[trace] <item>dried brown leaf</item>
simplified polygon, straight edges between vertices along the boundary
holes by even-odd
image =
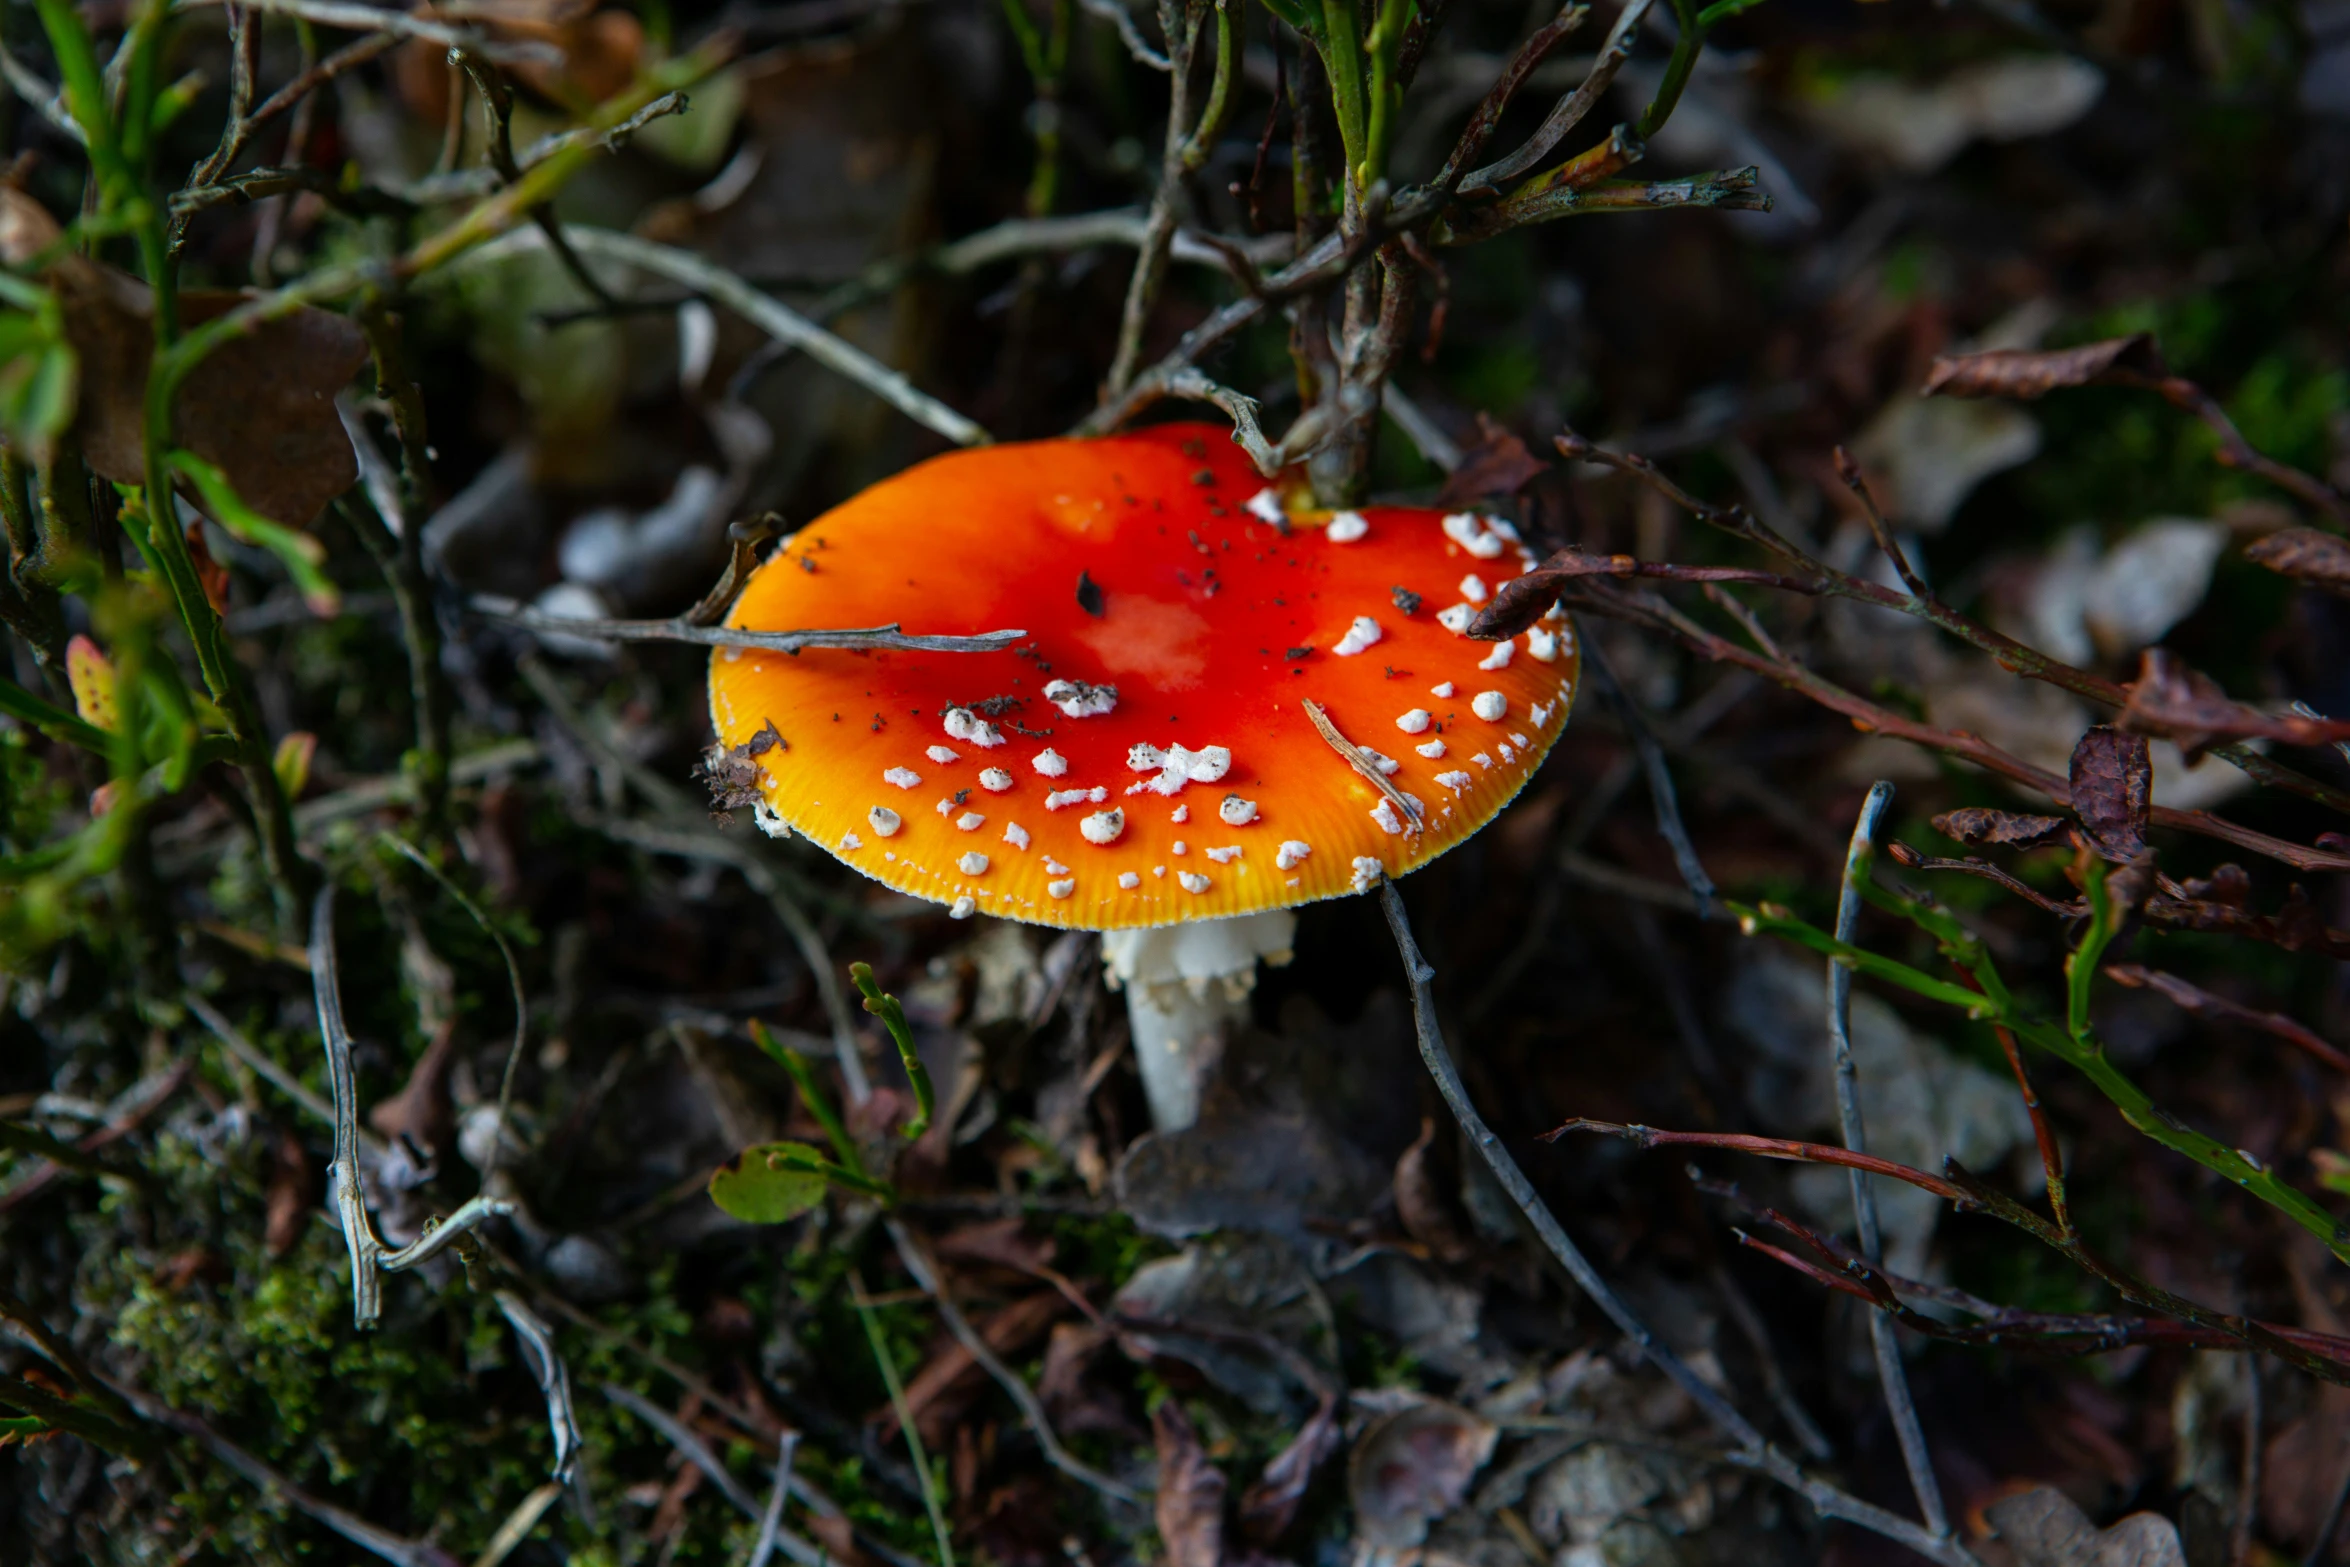
[[[2151,334],[2141,333],[2062,350],[2000,350],[1936,358],[1922,390],[1926,396],[1999,397],[2034,400],[2053,390],[2092,384],[2118,370],[2142,377],[2162,377],[2168,373]]]
[[[2190,763],[2213,741],[2260,727],[2262,715],[2230,699],[2217,683],[2162,649],[2144,650],[2139,679],[2126,687],[2130,697],[2116,723],[2127,732],[2174,737]]]
[[[1534,568],[1499,586],[1491,602],[1471,621],[1467,635],[1482,640],[1503,640],[1522,633],[1548,611],[1564,587],[1576,579],[1590,576],[1626,574],[1616,563],[1629,558],[1592,555],[1571,546],[1553,553]]]
[[[1463,453],[1460,463],[1447,477],[1436,499],[1437,506],[1450,508],[1493,497],[1513,495],[1548,469],[1549,465],[1533,455],[1519,435],[1493,422],[1487,415],[1479,413],[1480,439]]]
[[[258,512],[290,527],[305,527],[357,478],[356,461],[333,400],[367,359],[366,343],[358,328],[341,315],[306,307],[262,324],[207,356],[188,377],[173,401],[173,442],[220,468],[240,496]],[[145,392],[153,349],[151,296],[145,284],[77,256],[62,261],[48,274],[64,312],[67,334],[82,362],[78,425],[85,457],[99,475],[119,483],[142,483]],[[184,291],[178,298],[183,327],[201,326],[246,302],[244,295],[225,291]]]
[[[291,1131],[280,1130],[272,1146],[270,1171],[265,1188],[265,1249],[272,1258],[283,1258],[299,1243],[315,1198],[311,1164],[301,1142]]]
[[[1350,1457],[1348,1483],[1361,1538],[1376,1547],[1407,1550],[1422,1544],[1431,1524],[1458,1507],[1476,1473],[1490,1457],[1499,1436],[1495,1426],[1466,1410],[1432,1399],[1406,1408],[1377,1421],[1361,1435]]]
[[[2311,528],[2291,528],[2267,535],[2244,549],[2245,558],[2270,570],[2309,585],[2350,598],[2350,539]]]
[[[2024,848],[2036,847],[2059,838],[2070,826],[2064,818],[2011,812],[1987,808],[1961,808],[1932,817],[1932,825],[1946,836],[1967,845]]]
[[[2070,765],[2070,803],[2092,850],[2114,864],[2130,862],[2146,851],[2145,837],[2151,806],[2151,767],[2147,739],[2107,726],[2096,726],[2087,731],[2075,748]]]
[[[1207,1458],[1196,1431],[1177,1400],[1168,1397],[1153,1414],[1153,1427],[1159,1470],[1154,1506],[1155,1520],[1165,1547],[1168,1567],[1220,1567],[1222,1560],[1223,1505],[1227,1483],[1225,1477]]]
[[[1402,1227],[1439,1261],[1456,1265],[1474,1255],[1475,1247],[1455,1221],[1451,1206],[1446,1200],[1430,1157],[1436,1124],[1424,1116],[1419,1135],[1398,1159],[1393,1176],[1393,1193]]]
[[[2075,1503],[2053,1488],[2041,1487],[1993,1502],[1983,1510],[2001,1542],[2009,1547],[2020,1567],[2186,1567],[2187,1560],[2176,1526],[2158,1515],[2141,1511],[2100,1532]]]
[[[1258,1480],[1244,1492],[1239,1503],[1239,1527],[1244,1537],[1257,1546],[1270,1547],[1290,1528],[1317,1469],[1336,1452],[1341,1442],[1335,1398],[1325,1397],[1286,1447],[1267,1463]]]

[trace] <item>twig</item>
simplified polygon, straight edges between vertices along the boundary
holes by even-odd
[[[400,38],[413,38],[455,49],[473,50],[502,63],[523,63],[560,67],[564,60],[560,51],[550,44],[535,42],[508,43],[492,40],[473,30],[448,26],[420,12],[395,11],[343,0],[240,0],[248,9],[296,17],[316,24],[352,32],[385,34]],[[174,14],[210,8],[222,0],[174,0]]]
[[[290,109],[331,80],[397,47],[402,40],[396,32],[378,31],[358,39],[313,64],[269,96],[246,117],[247,131]]]
[[[1893,1322],[1882,1312],[1871,1312],[1868,1320],[1881,1386],[1924,1523],[1936,1537],[1948,1536],[1950,1525],[1907,1377]],[[1832,957],[1826,964],[1827,1008],[1836,1104],[1843,1142],[1854,1153],[1865,1152],[1865,1134],[1850,1034],[1851,968]],[[1862,903],[1861,885],[1869,876],[1876,827],[1894,792],[1891,783],[1879,780],[1869,791],[1854,827],[1844,868],[1835,927],[1837,941],[1851,942]],[[1856,1169],[1847,1171],[1861,1256],[1874,1268],[1882,1265],[1883,1247],[1875,1190],[1866,1177]]]
[[[967,636],[902,634],[897,623],[871,628],[778,632],[695,625],[683,619],[661,620],[578,619],[539,612],[491,595],[474,595],[469,605],[483,616],[529,630],[595,640],[629,642],[660,641],[791,654],[810,648],[978,653],[1000,651],[1027,637],[1029,632],[1015,628]]]
[[[147,1419],[189,1436],[220,1463],[364,1551],[397,1567],[458,1567],[457,1559],[428,1541],[410,1540],[382,1529],[300,1487],[265,1462],[223,1436],[197,1416],[178,1410],[139,1390],[117,1383],[112,1386]]]
[[[1167,384],[1168,397],[1206,402],[1224,412],[1233,422],[1232,440],[1243,448],[1262,476],[1273,479],[1292,458],[1290,454],[1266,440],[1259,422],[1257,401],[1217,382],[1198,369],[1188,369],[1170,378]]]
[[[2103,967],[2104,976],[2128,987],[2152,989],[2190,1013],[2230,1019],[2281,1038],[2335,1071],[2350,1073],[2350,1054],[2336,1047],[2299,1022],[2280,1013],[2259,1010],[2210,993],[2174,975],[2135,964],[2114,964]]]
[[[20,61],[4,44],[0,44],[0,79],[4,79],[13,92],[54,128],[79,144],[87,146],[87,133],[66,108],[63,90],[44,81]]]
[[[1914,569],[1892,532],[1868,486],[1865,475],[1846,449],[1840,445],[1833,450],[1833,462],[1838,476],[1860,504],[1872,536],[1880,551],[1893,566],[1912,597],[1922,603],[1932,601],[1935,596]]]
[[[1865,700],[1784,656],[1753,652],[1695,623],[1654,597],[1585,580],[1572,586],[1560,599],[1574,607],[1633,621],[1669,634],[1703,657],[1750,669],[1853,721],[1861,728],[1940,750],[2010,779],[2069,807],[2070,789],[2066,779],[2026,762],[1974,734],[1941,729]],[[2243,827],[2207,812],[2155,805],[2149,815],[2153,825],[2205,835],[2306,871],[2350,869],[2350,853],[2304,847]]]
[[[798,1438],[798,1432],[786,1430],[779,1439],[775,1476],[765,1510],[760,1519],[760,1529],[746,1567],[768,1567],[779,1540],[785,1503],[789,1493]]]
[[[474,1561],[471,1567],[499,1567],[528,1536],[563,1493],[563,1484],[550,1480],[533,1489],[509,1514]]]
[[[525,1357],[545,1399],[554,1448],[549,1478],[561,1487],[573,1482],[582,1439],[576,1420],[567,1369],[552,1340],[551,1329],[513,1291],[497,1290],[495,1299],[524,1349]]]
[[[570,243],[583,254],[608,258],[679,284],[730,310],[778,341],[787,343],[888,402],[918,423],[962,447],[987,444],[994,439],[983,427],[915,387],[910,379],[795,311],[750,286],[745,280],[689,251],[613,231],[579,225],[565,229]],[[545,240],[535,233],[513,235],[473,252],[476,260],[513,254]]]
[[[1151,48],[1125,5],[1119,0],[1078,0],[1085,11],[1112,23],[1122,43],[1131,57],[1148,68],[1161,72],[1169,72],[1174,68],[1167,56]]]
[[[715,1484],[728,1501],[747,1516],[758,1521],[764,1510],[706,1442],[686,1424],[639,1393],[611,1381],[603,1381],[599,1388],[608,1400],[630,1411],[655,1429]]]
[[[505,967],[514,1015],[513,1036],[502,1073],[496,1107],[495,1139],[479,1171],[483,1191],[491,1191],[506,1135],[515,1078],[527,1038],[528,1016],[527,997],[516,955],[504,934],[449,875],[405,840],[389,832],[381,832],[378,840],[423,870],[451,896],[498,949]]]
[[[1996,1320],[1981,1330],[1958,1330],[1922,1314],[1903,1315],[1902,1321],[1918,1331],[1956,1341],[1996,1344],[2020,1328],[2111,1339],[2110,1348],[2126,1342],[2156,1341],[2277,1355],[2321,1380],[2350,1386],[2350,1338],[2248,1319],[2201,1306],[2113,1266],[2028,1206],[1976,1179],[1953,1160],[1946,1161],[1947,1178],[1834,1146],[1722,1133],[1665,1131],[1650,1127],[1574,1118],[1545,1136],[1545,1141],[1579,1130],[1615,1136],[1645,1148],[1666,1145],[1699,1146],[1803,1163],[1856,1168],[1902,1181],[1966,1209],[1981,1210],[2033,1236],[2105,1282],[2133,1304],[2178,1320],[2148,1325],[2113,1317],[2048,1318],[1989,1307]],[[1759,1209],[1759,1214],[1832,1257],[1843,1271],[1826,1271],[1780,1251],[1772,1255],[1825,1285],[1889,1309],[1906,1312],[1882,1276],[1856,1253],[1769,1210]],[[1904,1280],[1902,1289],[1974,1310],[1952,1292]],[[1700,1183],[1703,1189],[1735,1191],[1724,1183]]]
[[[358,1158],[359,1144],[351,1039],[343,1017],[334,938],[334,887],[329,879],[313,900],[309,952],[321,1041],[326,1053],[333,1096],[336,1153],[329,1171],[329,1183],[351,1261],[355,1325],[363,1329],[375,1325],[381,1314],[381,1273],[418,1266],[481,1223],[514,1212],[514,1203],[481,1192],[403,1249],[387,1250],[375,1233],[368,1212]]]
[[[1621,12],[1585,79],[1572,91],[1559,100],[1536,133],[1513,154],[1461,178],[1458,187],[1465,193],[1489,190],[1532,169],[1595,108],[1630,55],[1639,25],[1645,17],[1653,0],[1631,0]]]
[[[2345,1456],[2343,1474],[2334,1489],[2328,1506],[2315,1535],[2311,1549],[2302,1567],[2323,1567],[2331,1558],[2331,1547],[2337,1535],[2346,1509],[2350,1509],[2350,1456]]]
[[[1336,727],[1321,705],[1309,698],[1301,703],[1307,716],[1321,738],[1362,778],[1381,794],[1411,832],[1417,834],[1423,829],[1423,813],[1410,797],[1402,792],[1377,765],[1368,751],[1347,739]]]
[[[1547,1250],[1638,1349],[1736,1444],[1726,1461],[1756,1470],[1803,1496],[1820,1515],[1842,1519],[1890,1539],[1945,1567],[1981,1567],[1976,1557],[1953,1539],[1934,1536],[1914,1523],[1809,1476],[1774,1446],[1717,1390],[1647,1329],[1566,1234],[1516,1162],[1473,1107],[1446,1046],[1434,1008],[1433,975],[1414,940],[1403,903],[1392,882],[1382,880],[1379,896],[1412,989],[1415,1024],[1421,1054],[1445,1101],[1501,1185],[1528,1220]]]
[[[1662,749],[1644,714],[1617,680],[1598,642],[1585,638],[1582,647],[1601,696],[1623,724],[1634,745],[1651,794],[1659,833],[1671,849],[1678,872],[1694,898],[1701,919],[1716,915],[1716,891],[1693,846],[1679,810],[1677,793]]]
[[[1105,1496],[1137,1507],[1143,1503],[1136,1491],[1086,1465],[1068,1453],[1059,1440],[1040,1401],[1022,1378],[1008,1367],[956,1307],[919,1243],[900,1220],[892,1218],[885,1222],[901,1261],[918,1286],[930,1297],[953,1337],[1012,1399],[1052,1467]]]
[[[1464,455],[1457,442],[1444,432],[1417,403],[1390,379],[1381,388],[1382,408],[1430,463],[1449,474],[1459,467]]]
[[[248,1040],[209,1000],[191,991],[182,994],[181,1001],[238,1060],[318,1120],[332,1126],[337,1119],[335,1108]],[[362,1145],[378,1151],[383,1145],[372,1133],[360,1131]]]

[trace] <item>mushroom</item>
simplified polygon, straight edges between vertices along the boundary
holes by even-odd
[[[733,627],[762,630],[902,624],[932,634],[1026,626],[1029,640],[997,653],[808,649],[792,656],[728,647],[710,663],[712,724],[771,831],[796,831],[865,875],[952,911],[1103,932],[1109,976],[1127,992],[1138,1061],[1158,1125],[1178,1128],[1196,1118],[1200,1081],[1253,986],[1257,958],[1287,961],[1296,905],[1362,891],[1423,865],[1483,827],[1526,781],[1565,725],[1580,669],[1573,627],[1557,611],[1506,643],[1468,638],[1475,602],[1534,563],[1508,523],[1469,512],[1374,506],[1330,514],[1262,478],[1218,428],[1169,424],[1118,437],[993,446],[936,457],[867,490],[788,539],[753,575],[729,615]]]

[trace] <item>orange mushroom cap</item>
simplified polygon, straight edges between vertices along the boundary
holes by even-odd
[[[1580,669],[1572,626],[1555,615],[1507,642],[1471,641],[1465,629],[1479,602],[1534,563],[1506,522],[1421,508],[1290,512],[1220,428],[1176,424],[1111,438],[1000,445],[937,457],[867,490],[797,533],[753,575],[729,617],[734,628],[775,631],[900,623],[936,635],[1025,627],[1026,641],[999,652],[719,650],[711,659],[710,706],[719,741],[757,764],[763,808],[861,872],[904,892],[1007,919],[1102,931],[1248,913],[1342,895],[1416,868],[1471,836],[1518,792],[1565,725]],[[1311,708],[1367,758],[1358,768],[1322,735]]]

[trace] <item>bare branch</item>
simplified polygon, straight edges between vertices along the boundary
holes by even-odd
[[[1951,1528],[1890,1318],[1874,1312],[1868,1319],[1880,1382],[1922,1518],[1936,1537],[1947,1537]],[[1849,1022],[1852,969],[1832,957],[1826,964],[1827,1003],[1832,1071],[1840,1130],[1845,1146],[1856,1154],[1866,1150]],[[1876,827],[1892,797],[1893,785],[1882,780],[1873,785],[1856,819],[1844,867],[1835,930],[1838,942],[1852,943],[1862,900],[1861,885],[1869,877]],[[1859,1170],[1847,1171],[1861,1256],[1874,1268],[1882,1263],[1883,1249],[1875,1189]]]
[[[472,50],[498,61],[560,67],[564,61],[560,50],[549,44],[534,42],[503,42],[490,39],[472,29],[449,26],[418,12],[397,11],[343,0],[241,0],[249,9],[300,18],[315,24],[357,33],[378,33],[435,43],[447,48]],[[176,0],[171,9],[177,14],[211,8],[222,0]]]
[[[477,595],[470,600],[472,609],[488,618],[536,632],[606,641],[629,642],[662,641],[790,654],[813,648],[973,653],[1001,651],[1029,635],[1025,630],[1003,630],[967,636],[901,633],[898,622],[871,628],[776,632],[696,625],[684,620],[633,620],[579,619],[543,613],[494,596]]]
[[[1472,1105],[1444,1040],[1432,997],[1434,973],[1419,951],[1399,894],[1391,881],[1381,881],[1379,896],[1411,986],[1416,1032],[1422,1057],[1444,1100],[1506,1193],[1520,1209],[1545,1247],[1600,1309],[1735,1445],[1727,1461],[1758,1471],[1801,1495],[1823,1516],[1840,1518],[1896,1542],[1945,1567],[1981,1567],[1977,1558],[1954,1539],[1937,1537],[1909,1521],[1805,1474],[1793,1460],[1773,1446],[1728,1400],[1649,1330],[1566,1234],[1516,1162]]]
[[[1536,166],[1596,106],[1630,56],[1636,32],[1654,0],[1628,0],[1584,81],[1559,100],[1536,133],[1516,153],[1461,178],[1459,187],[1464,193],[1492,189]]]

